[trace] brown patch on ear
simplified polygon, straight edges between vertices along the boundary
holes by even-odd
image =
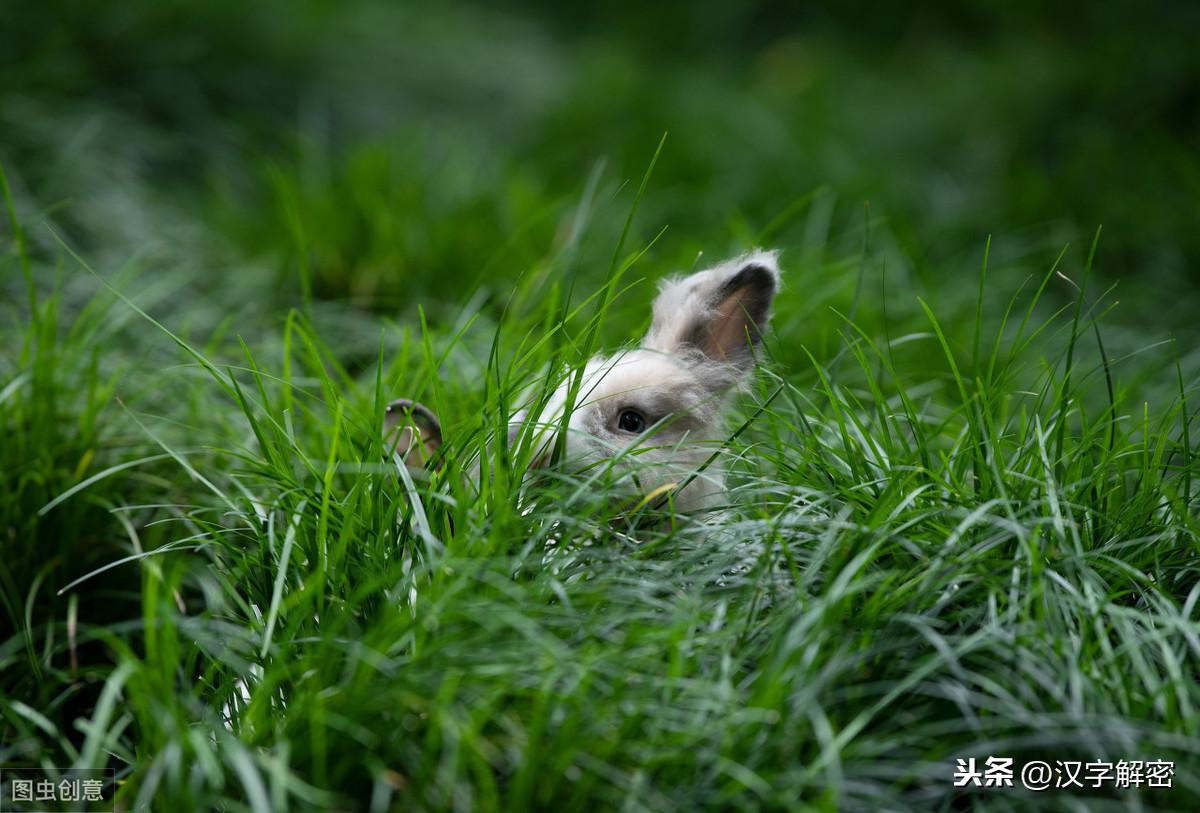
[[[432,411],[420,403],[407,399],[399,399],[389,404],[386,410],[383,429],[384,438],[389,450],[393,449],[400,455],[407,467],[424,469],[443,443],[440,423]]]
[[[695,328],[690,343],[714,360],[745,366],[752,360],[752,349],[761,341],[777,286],[776,277],[772,270],[763,265],[752,263],[742,268],[721,286],[710,302],[711,311]]]

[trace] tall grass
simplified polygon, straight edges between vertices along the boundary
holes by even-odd
[[[956,809],[973,802],[997,809],[1186,807],[1200,797],[1200,631],[1192,384],[1177,372],[1178,393],[1153,404],[1134,401],[1118,360],[1102,354],[1104,299],[1091,299],[1085,263],[1069,250],[1022,287],[1002,291],[986,272],[970,305],[919,301],[906,289],[879,297],[884,255],[872,246],[838,254],[784,241],[785,289],[759,380],[738,402],[724,453],[732,468],[728,506],[707,516],[629,513],[602,476],[522,476],[533,450],[501,440],[517,394],[555,383],[605,338],[632,339],[662,265],[653,251],[617,244],[605,288],[573,288],[561,246],[519,278],[500,312],[475,303],[453,318],[396,325],[352,308],[306,301],[271,325],[188,324],[186,303],[147,297],[133,273],[94,271],[63,242],[29,256],[16,214],[4,271],[28,279],[26,300],[11,306],[2,386],[4,571],[0,764],[116,767],[121,805],[130,809]],[[1034,794],[953,789],[955,758],[995,754],[1025,759],[1174,759],[1174,789]],[[448,437],[439,468],[414,476],[394,465],[378,429],[384,403],[403,394],[436,407]],[[1041,299],[1061,275],[1079,279],[1075,303],[1055,309]],[[806,204],[792,233],[819,234],[828,214]],[[90,286],[91,299],[66,303],[44,279]]]
[[[1195,9],[1169,2],[1054,9],[1038,4],[812,8],[793,17],[760,4],[696,3],[580,10],[477,5],[125,3],[117,10],[58,0],[28,5],[0,26],[0,192],[0,775],[10,767],[115,769],[118,810],[957,809],[1194,810],[1200,800],[1200,588],[1197,528],[1195,214]],[[785,278],[758,377],[735,401],[719,464],[730,468],[728,504],[705,516],[678,515],[664,494],[631,503],[605,469],[526,473],[535,451],[527,434],[506,440],[515,406],[575,377],[591,352],[631,342],[645,330],[655,281],[757,245],[781,248]],[[1024,760],[1174,760],[1172,789],[954,789],[956,759],[995,755]],[[427,473],[399,469],[379,430],[385,403],[404,395],[435,408],[447,442]]]

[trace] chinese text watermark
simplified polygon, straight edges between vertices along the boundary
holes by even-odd
[[[115,810],[116,771],[105,769],[46,770],[42,768],[6,768],[0,769],[0,813],[12,811],[55,811],[62,813],[109,813]]]
[[[1059,760],[1052,761],[1032,760],[1017,766],[1011,757],[990,756],[980,761],[973,757],[957,759],[953,777],[954,787],[1012,788],[1020,786],[1028,790],[1039,792],[1051,789],[1084,788],[1171,788],[1175,771],[1174,762],[1162,760],[1079,761]]]

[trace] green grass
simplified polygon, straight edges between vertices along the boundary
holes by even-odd
[[[25,50],[0,81],[8,105],[0,282],[0,766],[114,767],[121,810],[1194,809],[1200,798],[1200,471],[1192,425],[1198,408],[1193,285],[1177,274],[1196,249],[1182,201],[1199,175],[1172,122],[1122,133],[1075,123],[1096,138],[1065,154],[1059,190],[1037,162],[1059,88],[1087,88],[1067,116],[1143,92],[1095,66],[1126,46],[1116,35],[1094,56],[1001,32],[978,57],[934,36],[921,60],[906,49],[866,61],[871,32],[785,34],[753,56],[697,56],[705,22],[757,33],[748,18],[701,9],[672,51],[596,24],[591,35],[560,42],[555,11],[529,19],[447,8],[422,16],[362,3],[274,22],[268,11],[138,6],[112,18],[60,3],[74,34],[46,42],[2,32]],[[681,516],[655,500],[631,510],[600,472],[522,477],[534,450],[500,444],[517,393],[569,376],[596,348],[616,348],[644,332],[656,280],[757,245],[781,248],[784,279],[761,370],[730,416],[730,504],[710,516]],[[952,788],[955,759],[995,755],[1027,760],[1174,760],[1174,788],[1034,793]],[[415,478],[393,465],[379,431],[384,404],[399,395],[421,400],[441,415],[447,439],[441,468]],[[1117,153],[1130,161],[1107,177],[1093,170]],[[972,167],[965,192],[941,168]],[[1184,57],[1165,47],[1155,72]]]
[[[5,395],[6,510],[10,564],[4,590],[11,635],[4,647],[5,761],[118,766],[126,803],[176,809],[318,807],[848,807],[953,805],[953,758],[1002,752],[1019,758],[1176,760],[1176,790],[1107,796],[1111,804],[1173,804],[1196,795],[1197,682],[1195,460],[1187,449],[1187,387],[1154,410],[1095,391],[1109,367],[1066,366],[1093,340],[1093,307],[1038,317],[1036,283],[1015,294],[999,329],[947,318],[842,321],[840,352],[821,362],[793,303],[829,273],[829,263],[789,262],[768,368],[738,409],[750,422],[729,445],[738,462],[729,508],[712,517],[619,517],[601,482],[559,477],[520,489],[521,449],[477,495],[468,462],[503,419],[515,391],[555,360],[573,362],[591,329],[614,312],[644,309],[649,286],[584,303],[579,327],[561,321],[566,301],[537,295],[545,280],[528,274],[512,293],[527,308],[488,327],[475,319],[385,341],[359,373],[348,373],[313,321],[297,312],[252,346],[229,336],[202,345],[136,314],[119,278],[101,285],[65,247],[57,252],[62,276],[89,279],[96,293],[70,331],[60,327],[62,297],[24,304],[26,344]],[[383,402],[403,392],[438,407],[451,440],[443,470],[408,483],[386,459],[377,428]],[[127,335],[178,362],[137,365],[114,379],[97,370],[94,349]],[[852,277],[827,307],[852,311],[857,287]],[[1009,794],[989,798],[993,806],[1023,808],[1036,800]],[[626,272],[630,280],[658,274],[643,257]],[[103,476],[40,512],[86,474]],[[356,329],[370,336],[379,326],[363,314]]]

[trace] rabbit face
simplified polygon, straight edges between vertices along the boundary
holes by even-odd
[[[639,347],[587,362],[572,404],[570,394],[575,376],[569,375],[532,418],[528,408],[516,413],[509,427],[509,444],[534,443],[533,468],[545,467],[552,455],[569,404],[561,464],[571,471],[611,475],[632,498],[673,490],[675,506],[683,511],[710,508],[722,499],[723,479],[716,464],[697,474],[726,437],[723,414],[730,393],[749,377],[778,285],[779,273],[774,252],[755,252],[688,276],[665,280],[653,305],[652,325]],[[400,431],[390,411],[386,431],[411,443],[418,434],[424,445],[435,449],[441,443],[440,428],[426,408],[399,400],[395,415],[409,415],[409,428]]]
[[[594,474],[615,479],[631,497],[642,496],[683,484],[709,457],[721,440],[718,399],[694,368],[667,354],[641,348],[588,362],[566,428],[563,464],[571,470],[587,475]],[[546,466],[558,437],[571,383],[570,377],[555,392],[534,422],[525,410],[517,414],[510,425],[510,443],[518,441],[523,431],[529,431],[535,446],[534,467]],[[682,509],[697,508],[721,488],[720,481],[710,473],[700,473],[675,502]]]

